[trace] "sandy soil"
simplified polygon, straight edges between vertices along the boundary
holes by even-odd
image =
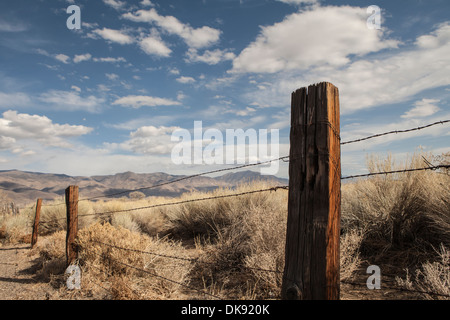
[[[30,244],[21,244],[17,245],[6,245],[0,246],[0,300],[52,300],[71,299],[71,294],[63,289],[54,287],[37,275],[37,271],[41,268],[39,257],[35,250],[30,250]],[[418,299],[417,295],[409,293],[401,292],[386,288],[395,287],[395,279],[384,276],[382,279],[382,290],[369,290],[364,285],[367,277],[363,268],[357,272],[355,277],[351,282],[362,285],[354,285],[343,283],[341,286],[341,300],[405,300]]]
[[[38,266],[38,256],[33,256],[29,244],[21,244],[19,245],[5,245],[0,247],[0,300],[48,300],[57,295],[57,291],[48,283],[44,283],[38,280],[36,273]]]

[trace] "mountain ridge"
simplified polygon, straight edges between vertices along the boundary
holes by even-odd
[[[126,197],[135,190],[145,188],[188,177],[184,175],[175,175],[163,172],[147,173],[135,173],[130,171],[109,175],[96,175],[91,177],[24,171],[14,169],[12,170],[0,170],[0,197],[13,202],[20,206],[25,206],[34,203],[38,197],[46,201],[51,201],[57,199],[63,199],[66,188],[70,185],[77,185],[80,189],[80,197],[97,197],[120,193],[114,198]],[[251,171],[242,171],[229,173],[216,177],[199,176],[175,182],[160,187],[138,190],[148,196],[176,197],[190,191],[211,191],[218,188],[235,188],[240,184],[258,181],[269,181],[275,186],[288,184],[288,179],[279,178],[274,176],[264,176],[257,172]]]

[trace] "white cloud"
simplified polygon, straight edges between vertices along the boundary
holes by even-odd
[[[344,6],[340,7],[329,6],[327,7],[317,7],[289,15],[282,21],[271,26],[261,27],[261,31],[256,40],[243,50],[233,62],[232,72],[276,73],[282,71],[307,69],[314,66],[327,66],[340,67],[349,63],[351,55],[361,56],[387,48],[396,48],[399,42],[392,40],[383,40],[383,32],[376,32],[368,29],[366,24],[367,16],[366,9],[357,7]]]
[[[318,4],[319,2],[319,0],[276,0],[287,4],[293,5],[310,4]]]
[[[77,87],[79,86],[72,85],[71,88],[72,89],[78,92],[81,92],[82,91],[81,88]]]
[[[26,140],[32,140],[37,141],[46,146],[68,148],[72,145],[66,140],[69,138],[78,137],[90,133],[94,129],[83,126],[77,126],[66,124],[62,125],[53,123],[50,119],[44,116],[24,114],[20,114],[15,111],[10,110],[3,113],[3,117],[0,120],[0,145],[4,147],[13,144],[15,149],[22,151],[22,148],[18,147],[16,143],[17,141]]]
[[[180,73],[179,69],[175,68],[169,68],[169,74],[174,75],[179,75]]]
[[[122,57],[115,58],[113,57],[104,57],[100,58],[94,58],[93,61],[96,62],[111,63],[126,62],[126,59]]]
[[[27,30],[28,29],[26,25],[22,23],[15,23],[9,22],[2,20],[0,20],[0,32],[22,32]]]
[[[149,0],[144,0],[139,3],[143,6],[148,6],[152,7],[155,5]]]
[[[347,114],[381,105],[398,103],[407,101],[423,91],[435,88],[450,86],[450,42],[444,40],[450,37],[450,24],[439,25],[433,32],[419,38],[409,46],[372,56],[371,59],[358,58],[344,66],[336,66],[328,65],[310,68],[300,73],[296,70],[286,71],[272,75],[266,75],[266,79],[273,84],[264,90],[256,90],[246,94],[247,101],[270,106],[285,106],[290,105],[290,98],[292,91],[321,81],[329,81],[338,87],[340,91],[341,113]],[[427,39],[429,46],[425,45],[423,39]],[[435,45],[430,45],[431,41]]]
[[[109,80],[113,81],[119,79],[119,76],[117,74],[111,73],[112,74],[106,73],[105,75]]]
[[[73,58],[74,63],[79,63],[85,61],[89,61],[92,57],[92,55],[88,53],[87,54],[79,55],[75,55],[74,60]]]
[[[122,17],[135,22],[143,22],[155,24],[167,33],[170,34],[176,35],[182,38],[189,47],[198,48],[202,48],[210,46],[218,42],[220,38],[221,31],[207,26],[195,29],[188,24],[181,23],[176,17],[170,16],[162,16],[158,14],[156,10],[153,8],[149,10],[139,10],[134,13],[126,13],[122,15]]]
[[[123,31],[106,28],[102,28],[104,29],[96,29],[92,31],[93,32],[87,35],[92,38],[96,38],[96,35],[108,41],[120,44],[122,45],[129,44],[133,43],[134,41],[133,37],[130,36]]]
[[[29,96],[27,94],[20,92],[12,93],[8,93],[0,92],[0,107],[3,108],[11,108],[21,106],[28,106],[31,104],[31,100]]]
[[[144,154],[170,154],[172,149],[175,144],[171,140],[172,133],[176,130],[181,128],[175,127],[163,127],[146,126],[142,127],[135,131],[130,133],[130,139],[119,145],[120,149],[131,151],[135,153]]]
[[[122,8],[126,3],[126,2],[115,0],[103,0],[104,3],[109,6],[117,10]]]
[[[434,99],[421,99],[423,100],[415,102],[415,107],[410,110],[401,117],[406,119],[411,118],[421,118],[430,116],[441,110],[435,105],[440,102],[440,100]]]
[[[171,106],[180,105],[180,102],[168,99],[156,97],[148,96],[136,96],[133,95],[124,97],[118,99],[111,104],[115,105],[119,105],[127,107],[138,108],[145,106],[151,107],[162,106]]]
[[[183,84],[194,83],[197,81],[195,79],[191,77],[182,76],[178,78],[177,77],[176,81]]]
[[[150,55],[155,55],[161,57],[169,57],[172,52],[172,51],[160,38],[153,36],[142,39],[139,44],[141,49],[147,54]]]
[[[100,112],[102,104],[106,101],[102,98],[98,98],[94,96],[89,96],[84,98],[80,96],[79,92],[73,91],[67,91],[51,90],[47,92],[40,95],[39,100],[48,104],[52,104],[54,108],[56,108],[60,111],[75,111],[82,110],[87,111],[92,113],[96,113]]]
[[[234,53],[228,50],[223,50],[217,49],[212,51],[207,49],[202,55],[199,55],[198,50],[194,48],[190,48],[186,54],[187,58],[184,60],[189,63],[202,62],[211,65],[215,65],[223,61],[232,60],[236,57]]]
[[[63,64],[68,64],[70,59],[70,57],[64,54],[58,54],[54,56],[55,59],[59,61],[65,63]]]

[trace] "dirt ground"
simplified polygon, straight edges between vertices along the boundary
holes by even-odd
[[[38,257],[30,255],[31,252],[29,244],[21,244],[19,245],[5,245],[0,247],[0,300],[49,300],[55,295],[56,291],[49,283],[43,283],[38,281],[36,277],[37,265],[37,261]]]
[[[34,251],[30,250],[30,244],[20,244],[18,245],[4,245],[0,247],[0,300],[55,300],[70,299],[71,294],[64,289],[56,288],[50,282],[46,282],[36,275],[40,267],[39,257]],[[341,288],[341,300],[413,300],[418,299],[417,295],[386,288],[395,287],[395,278],[387,276],[382,277],[382,290],[370,290],[364,285],[368,277],[366,276],[363,267],[350,282],[355,284],[342,283]]]

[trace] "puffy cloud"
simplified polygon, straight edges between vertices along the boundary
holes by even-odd
[[[344,6],[340,7],[328,6],[326,7],[317,7],[289,15],[282,21],[271,26],[261,27],[261,31],[256,40],[243,50],[233,62],[232,72],[276,73],[280,71],[306,69],[315,66],[332,66],[337,67],[349,64],[351,55],[361,56],[387,48],[396,48],[399,42],[392,40],[386,40],[382,38],[383,33],[370,30],[366,26],[367,16],[366,9],[357,7]]]
[[[171,140],[172,133],[176,130],[181,128],[175,127],[163,127],[146,126],[142,127],[135,131],[130,133],[130,139],[120,144],[120,148],[126,150],[141,154],[170,154],[174,144]]]
[[[129,12],[122,15],[123,18],[136,22],[142,22],[155,24],[168,34],[176,35],[182,38],[189,47],[198,48],[208,47],[218,42],[220,38],[221,31],[207,26],[204,26],[200,28],[194,28],[187,24],[180,22],[176,17],[170,16],[162,16],[153,8],[149,10],[139,10],[134,13]]]
[[[108,41],[109,41],[123,45],[128,44],[130,44],[134,42],[134,38],[125,33],[124,31],[111,29],[107,28],[102,28],[104,29],[96,29],[92,31],[93,32],[87,35],[92,38],[96,38],[96,36],[99,36],[104,39]]]
[[[450,42],[445,40],[450,36],[450,23],[439,25],[436,30],[418,38],[407,47],[405,46],[400,49],[394,49],[379,55],[373,55],[369,58],[355,57],[353,61],[344,66],[327,65],[309,68],[300,73],[296,70],[284,72],[272,75],[266,75],[266,79],[273,84],[262,90],[255,90],[245,95],[250,103],[256,103],[260,105],[279,106],[285,106],[290,104],[290,94],[297,89],[321,81],[330,81],[340,89],[341,110],[342,114],[347,114],[381,105],[403,102],[413,98],[417,94],[426,90],[450,85]]]
[[[51,104],[55,107],[62,111],[71,111],[84,110],[92,113],[96,113],[100,111],[102,104],[106,101],[102,98],[98,98],[94,96],[81,97],[79,92],[75,91],[66,91],[52,90],[47,92],[40,95],[39,100],[46,103]]]
[[[407,118],[405,119],[412,118],[421,118],[430,116],[441,110],[435,105],[440,102],[440,100],[434,99],[421,99],[423,100],[415,102],[415,107],[410,110],[403,115],[402,114],[402,118]]]
[[[195,83],[196,81],[195,79],[191,77],[182,76],[178,78],[177,77],[176,81],[183,84]]]
[[[76,63],[79,63],[85,61],[89,61],[92,57],[92,55],[88,53],[87,54],[79,55],[75,55],[74,59],[72,60]]]
[[[169,57],[172,52],[172,50],[158,37],[153,36],[142,39],[139,44],[141,49],[147,54],[150,55],[155,55],[161,57]]]
[[[156,97],[148,96],[138,96],[133,95],[124,97],[118,99],[111,104],[115,105],[119,105],[127,107],[138,108],[145,106],[151,107],[162,106],[169,106],[180,105],[180,102],[168,99]]]
[[[123,8],[126,3],[126,2],[121,1],[117,0],[103,0],[104,4],[105,4],[117,10]]]
[[[62,125],[53,123],[50,119],[44,116],[24,114],[20,114],[15,111],[10,110],[3,113],[3,117],[0,120],[0,146],[3,148],[7,147],[12,149],[13,145],[17,150],[18,146],[14,143],[21,140],[32,140],[37,141],[47,146],[68,148],[72,145],[65,139],[76,137],[90,133],[94,129],[83,126],[77,126],[66,124]]]
[[[65,63],[63,64],[68,64],[70,60],[70,57],[64,54],[58,54],[54,56],[55,59],[59,61]]]
[[[185,61],[189,63],[202,62],[211,65],[215,65],[223,61],[232,60],[236,57],[234,53],[227,50],[222,50],[218,49],[211,51],[207,50],[201,55],[198,54],[198,50],[194,48],[190,48],[187,53]]]

